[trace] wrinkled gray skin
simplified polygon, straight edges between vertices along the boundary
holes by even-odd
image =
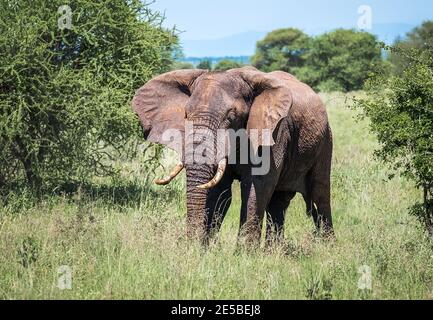
[[[261,236],[262,221],[267,217],[267,240],[279,239],[283,234],[286,210],[296,193],[301,193],[305,200],[308,214],[312,216],[317,229],[327,235],[333,235],[330,199],[330,176],[332,152],[332,136],[325,107],[316,93],[291,75],[283,72],[263,73],[251,67],[215,73],[202,70],[184,70],[171,72],[155,78],[138,91],[132,104],[142,123],[146,139],[152,142],[167,144],[162,138],[163,131],[170,127],[184,130],[184,120],[194,121],[194,130],[205,129],[215,134],[217,129],[271,129],[275,144],[269,145],[259,140],[260,149],[270,148],[272,162],[269,174],[262,176],[252,175],[252,164],[229,164],[220,183],[209,190],[197,189],[198,185],[205,184],[214,177],[218,165],[186,164],[187,186],[187,235],[204,240],[218,232],[231,203],[232,195],[232,184],[235,179],[240,180],[242,202],[239,234],[250,243],[259,243]],[[194,140],[194,147],[204,141],[200,136]],[[210,147],[217,147],[216,141],[208,141]],[[191,156],[180,151],[183,160]]]

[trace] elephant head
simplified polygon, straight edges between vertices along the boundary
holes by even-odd
[[[188,234],[202,236],[206,234],[209,211],[208,202],[212,195],[211,190],[221,181],[227,168],[227,149],[223,150],[216,138],[218,130],[235,129],[233,130],[245,129],[248,134],[254,129],[259,133],[266,129],[272,133],[276,128],[281,119],[288,115],[292,101],[291,92],[285,88],[282,76],[277,73],[271,74],[263,73],[252,67],[246,67],[222,72],[209,72],[205,70],[178,70],[158,76],[138,90],[132,102],[134,112],[138,115],[144,130],[145,137],[148,141],[165,145],[177,151],[181,161],[167,177],[156,181],[157,184],[164,185],[170,183],[185,167],[187,175],[187,222]],[[206,150],[214,150],[213,155],[218,155],[210,162],[198,163],[193,155],[199,151],[201,156],[206,157]],[[273,139],[266,141],[260,134],[251,141],[257,146],[273,145]],[[178,131],[179,139],[166,139],[173,134],[166,134],[173,131]],[[192,124],[192,131],[187,128],[187,123]]]

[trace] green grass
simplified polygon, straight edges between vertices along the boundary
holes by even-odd
[[[397,177],[388,182],[388,168],[374,160],[372,154],[377,144],[374,138],[368,134],[368,123],[354,120],[354,112],[347,108],[349,95],[333,93],[322,96],[328,107],[335,140],[335,152],[333,170],[332,204],[337,240],[332,242],[325,242],[313,237],[313,223],[305,216],[305,206],[298,195],[287,212],[286,233],[287,244],[269,251],[261,250],[251,253],[236,249],[239,214],[239,186],[235,188],[234,202],[224,223],[220,239],[206,251],[196,243],[185,240],[185,213],[184,176],[167,188],[154,187],[140,180],[144,173],[133,167],[124,178],[108,187],[93,187],[91,192],[85,188],[71,196],[51,195],[38,202],[26,191],[11,193],[0,207],[0,298],[5,299],[235,299],[395,299],[433,298],[433,242],[429,240],[415,219],[408,214],[407,208],[420,197],[420,193],[405,179]],[[66,265],[72,269],[72,290],[60,290],[57,286],[59,276],[58,267]],[[371,267],[372,290],[358,290],[359,268],[364,265]]]

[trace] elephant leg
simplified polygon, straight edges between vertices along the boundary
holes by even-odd
[[[241,181],[241,196],[242,200],[240,225],[239,234],[239,239],[245,240],[248,246],[258,246],[260,243],[263,221],[266,207],[270,200],[274,187],[268,184],[262,179],[249,179],[246,181]]]
[[[309,181],[306,194],[304,195],[303,196],[306,206],[306,213],[308,217],[312,217],[316,230],[320,229],[319,223],[319,219],[318,211],[316,206],[313,202],[311,192],[312,187],[312,183],[310,182]]]
[[[285,217],[286,211],[289,206],[291,201],[294,197],[296,193],[295,192],[279,191],[275,191],[267,207],[266,240],[267,245],[283,240],[284,236],[284,229]]]
[[[234,179],[230,172],[226,172],[223,178],[219,184],[210,190],[207,202],[208,217],[207,224],[207,232],[210,238],[214,237],[219,231],[221,227],[222,223],[231,204],[232,198],[232,184]]]
[[[314,168],[311,175],[311,180],[310,187],[307,193],[311,196],[311,200],[308,199],[307,208],[311,213],[313,217],[316,228],[319,234],[322,230],[325,236],[334,236],[330,197],[330,163],[328,164],[325,162]]]
[[[312,210],[317,212],[312,216],[317,218],[315,220],[316,227],[319,232],[323,229],[324,235],[333,235],[333,224],[331,211],[330,198],[330,190],[329,186],[319,184],[313,185],[312,197],[313,205],[314,206],[318,207]]]

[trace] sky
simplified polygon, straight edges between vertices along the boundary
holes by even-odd
[[[170,27],[176,26],[178,30],[182,31],[181,40],[208,40],[222,38],[236,34],[255,31],[266,32],[279,28],[288,27],[296,27],[310,34],[315,34],[340,27],[347,28],[356,28],[360,15],[357,9],[362,5],[367,5],[371,7],[373,25],[395,23],[415,26],[428,19],[433,19],[433,0],[427,0],[277,0],[155,0],[151,7],[161,12],[165,12],[166,17],[165,26]]]

